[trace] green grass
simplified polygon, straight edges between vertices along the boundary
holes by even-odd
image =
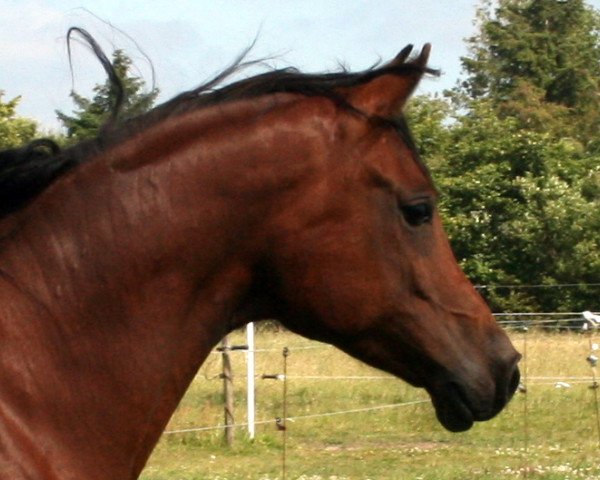
[[[586,384],[571,384],[571,388],[556,389],[556,380],[538,377],[591,377],[591,370],[585,359],[589,352],[588,338],[578,334],[529,333],[512,335],[518,349],[527,351],[527,361],[523,365],[528,377],[528,392],[517,395],[506,410],[494,420],[479,424],[466,433],[451,434],[438,425],[430,402],[384,409],[313,418],[301,418],[288,423],[286,459],[287,480],[334,480],[399,479],[445,480],[526,478],[551,480],[580,479],[600,479],[600,448],[596,426],[594,391]],[[274,350],[257,354],[257,373],[281,373],[283,369],[282,347],[289,346],[287,407],[289,418],[422,400],[427,398],[424,392],[393,378],[324,380],[298,378],[304,376],[383,376],[331,347],[309,342],[288,332],[259,334],[256,347]],[[274,419],[283,415],[283,382],[258,379],[257,384],[257,419],[270,422],[258,426],[255,441],[248,440],[244,429],[237,430],[234,447],[224,447],[222,430],[163,435],[142,476],[143,480],[273,480],[282,478],[283,434],[275,428]],[[218,425],[223,421],[219,355],[212,355],[202,368],[171,421],[168,430]],[[243,353],[232,353],[236,394],[236,421],[245,423],[245,358]],[[243,343],[243,336],[235,335],[232,343]],[[307,346],[319,346],[314,349],[300,349]]]

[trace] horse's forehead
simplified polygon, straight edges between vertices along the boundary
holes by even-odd
[[[407,140],[397,129],[390,127],[371,127],[370,133],[371,137],[370,141],[364,143],[365,147],[360,154],[361,161],[369,171],[381,176],[383,181],[387,182],[392,189],[428,193],[435,194],[435,188],[429,173],[421,159],[411,140]]]

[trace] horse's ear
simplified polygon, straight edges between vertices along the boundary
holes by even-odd
[[[342,93],[350,105],[370,116],[389,117],[400,112],[407,100],[415,89],[424,73],[428,71],[426,67],[431,48],[430,44],[425,44],[419,55],[415,58],[406,62],[412,50],[412,44],[406,47],[390,62],[381,68],[381,75],[375,75],[366,82],[344,90]],[[394,67],[400,67],[397,71]]]
[[[387,64],[386,63],[386,67],[391,66],[398,66],[405,63],[413,49],[413,45],[412,44],[408,44],[407,46],[402,49],[392,61]]]

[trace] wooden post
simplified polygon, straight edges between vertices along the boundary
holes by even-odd
[[[230,346],[228,337],[226,335],[221,342],[222,364],[223,371],[222,375],[223,381],[224,403],[225,440],[227,446],[231,446],[233,444],[234,432],[234,418],[233,413],[234,407],[233,384],[233,377],[230,356]]]

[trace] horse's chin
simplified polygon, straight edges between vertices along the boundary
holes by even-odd
[[[469,430],[473,425],[476,419],[473,412],[465,398],[461,393],[460,389],[451,383],[434,393],[430,392],[432,400],[438,420],[446,429],[452,432],[461,432]]]

